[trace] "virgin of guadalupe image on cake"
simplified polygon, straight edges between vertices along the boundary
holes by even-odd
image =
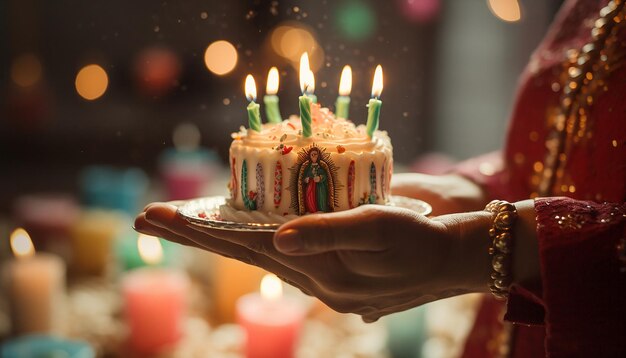
[[[295,166],[291,168],[292,174],[292,183],[291,188],[294,208],[300,216],[307,213],[326,212],[332,212],[337,205],[336,198],[336,192],[338,185],[336,178],[337,169],[326,151],[313,144],[301,150],[298,154],[298,159]]]

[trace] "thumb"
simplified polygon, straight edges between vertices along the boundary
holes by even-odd
[[[374,205],[366,205],[352,210],[332,213],[308,215],[289,222],[281,226],[274,236],[274,245],[281,252],[291,255],[310,255],[339,250],[370,251],[380,251],[386,249],[386,244],[382,234],[390,231],[386,229],[391,221],[386,219],[395,216],[394,212],[399,209]]]

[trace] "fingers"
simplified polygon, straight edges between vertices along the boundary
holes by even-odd
[[[135,218],[134,229],[137,231],[149,235],[160,237],[172,242],[187,246],[203,249],[205,249],[204,247],[198,244],[193,241],[181,236],[173,234],[173,233],[160,227],[154,225],[148,222],[145,218],[145,213],[141,213]]]
[[[314,295],[318,294],[319,288],[317,284],[306,275],[280,262],[276,258],[265,255],[248,248],[229,241],[209,236],[206,232],[197,230],[189,226],[187,222],[176,214],[176,208],[170,205],[161,203],[150,206],[144,215],[147,223],[151,225],[148,229],[169,240],[177,242],[187,240],[206,250],[253,265],[258,266],[268,271],[275,273],[303,291],[309,292]],[[277,253],[276,255],[285,256]],[[271,245],[271,236],[269,238]]]
[[[382,251],[387,249],[387,241],[383,237],[392,233],[394,228],[390,224],[397,220],[403,220],[408,210],[390,207],[367,205],[351,210],[334,213],[309,215],[289,222],[281,226],[274,236],[274,244],[279,251],[292,255],[309,255],[340,250],[373,251]]]

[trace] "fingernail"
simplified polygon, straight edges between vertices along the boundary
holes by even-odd
[[[303,246],[302,242],[299,237],[300,236],[297,230],[293,229],[288,229],[278,233],[275,242],[276,246],[278,250],[286,253],[290,253],[302,250]]]

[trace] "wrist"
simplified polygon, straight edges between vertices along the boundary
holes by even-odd
[[[449,270],[450,284],[466,292],[489,292],[488,288],[491,271],[491,259],[488,253],[491,244],[488,235],[492,222],[492,214],[485,211],[476,211],[467,213],[446,215],[435,218],[446,226],[452,237],[450,248]]]
[[[536,214],[533,200],[526,200],[515,203],[518,214],[518,219],[515,225],[514,232],[515,245],[512,257],[512,279],[514,283],[523,284],[540,280],[540,264],[538,243],[536,235]]]
[[[478,211],[469,213],[444,215],[434,219],[444,224],[451,236],[449,267],[447,275],[452,281],[448,284],[467,292],[489,292],[490,278],[493,271],[492,256],[488,254],[492,243],[488,232],[493,225],[494,218],[492,213],[485,211]],[[518,216],[513,228],[513,242],[511,256],[511,268],[510,277],[513,283],[523,284],[535,282],[540,280],[540,266],[538,248],[538,243],[536,237],[536,224],[534,203],[531,199],[514,203]]]

